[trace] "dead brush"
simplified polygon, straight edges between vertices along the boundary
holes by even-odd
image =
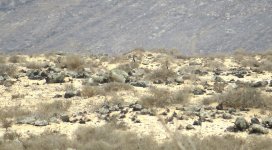
[[[47,65],[48,67],[48,63],[33,61],[31,62],[27,62],[25,66],[30,69],[41,69],[46,67]]]
[[[109,82],[111,83],[104,84],[103,87],[104,91],[107,93],[122,91],[127,90],[125,91],[132,90],[133,90],[133,86],[130,85],[125,83],[113,82]]]
[[[98,95],[106,95],[105,91],[100,87],[98,86],[90,86],[86,85],[82,87],[81,95],[84,97],[88,98]]]
[[[189,90],[179,90],[175,92],[171,92],[166,89],[161,89],[152,87],[148,90],[150,90],[150,95],[145,96],[141,97],[141,103],[146,107],[163,107],[168,106],[174,104],[180,104],[187,105],[185,104],[189,103],[189,96],[190,98]]]
[[[159,69],[155,70],[152,72],[151,72],[145,76],[145,79],[150,80],[154,80],[152,81],[159,80],[166,81],[171,78],[175,78],[177,75],[174,71],[170,69],[168,65],[164,65]]]
[[[268,105],[270,105],[268,100],[269,98],[261,94],[261,93],[258,89],[247,86],[243,86],[245,87],[240,87],[237,89],[235,89],[229,90],[216,97],[216,98],[220,104],[221,102],[224,106],[236,108],[259,108],[272,107]]]
[[[0,76],[3,76],[7,75],[11,77],[15,77],[17,73],[17,69],[14,65],[0,64]]]
[[[25,57],[18,55],[13,55],[9,57],[9,62],[14,63],[22,63],[26,61]]]
[[[62,59],[60,64],[63,66],[67,67],[70,70],[78,70],[83,69],[85,62],[82,56],[76,55],[70,55],[66,56]]]
[[[49,118],[58,114],[64,113],[65,112],[69,109],[72,104],[71,101],[65,101],[57,100],[51,103],[42,103],[38,104],[38,106],[35,112],[33,112],[34,115],[40,118],[46,119],[50,119]]]

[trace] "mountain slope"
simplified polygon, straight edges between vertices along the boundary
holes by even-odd
[[[21,51],[30,52],[59,50],[66,51],[87,51],[113,53],[117,53],[139,47],[148,49],[153,48],[176,48],[188,53],[226,51],[242,48],[250,50],[265,50],[272,47],[272,0],[266,0],[174,0],[82,0],[1,0],[0,5],[0,51]]]

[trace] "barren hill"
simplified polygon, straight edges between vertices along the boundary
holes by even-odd
[[[200,0],[132,0],[30,0],[0,0],[0,51],[26,51],[24,52],[61,50],[64,51],[77,51],[75,50],[114,53],[140,47],[147,49],[156,48],[165,48],[169,49],[174,48],[190,53],[200,52],[229,51],[239,48],[243,48],[249,50],[265,50],[271,48],[272,38],[272,0]]]

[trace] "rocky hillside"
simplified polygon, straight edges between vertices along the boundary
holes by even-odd
[[[178,49],[186,53],[210,52],[221,51],[225,52],[241,48],[249,50],[266,50],[272,47],[272,30],[271,26],[272,22],[272,0],[203,0],[201,1],[195,0],[128,0],[38,0],[0,0],[0,51],[8,51],[41,52],[53,50],[70,51],[77,51],[75,50],[109,53],[116,53],[140,47],[147,49],[157,48]]]

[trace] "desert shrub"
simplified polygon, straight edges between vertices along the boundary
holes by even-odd
[[[146,150],[158,149],[158,145],[153,139],[149,137],[145,137],[139,138],[137,135],[127,131],[118,129],[114,126],[112,124],[108,124],[101,127],[96,128],[92,128],[88,127],[78,129],[75,133],[75,137],[76,137],[75,141],[77,149],[87,149],[91,148],[94,150],[105,150],[109,149],[116,150],[133,150],[137,149]]]
[[[82,87],[81,95],[84,97],[92,97],[96,95],[105,95],[105,91],[98,86],[88,86],[86,85]]]
[[[132,63],[122,64],[117,67],[117,69],[124,70],[126,72],[130,72],[130,71],[139,67],[139,63],[138,63],[130,62]]]
[[[224,90],[227,84],[223,82],[214,82],[213,87],[214,91],[218,93],[222,93]]]
[[[218,96],[218,100],[220,104],[221,103],[225,106],[239,108],[255,107],[257,108],[266,106],[266,98],[261,93],[258,89],[247,86],[243,87],[241,87],[237,89],[228,90],[227,92],[222,94]]]
[[[49,64],[45,63],[44,63],[32,61],[33,62],[28,62],[26,63],[26,67],[30,69],[40,69],[45,67]]]
[[[145,78],[149,80],[159,80],[166,81],[170,78],[174,78],[176,77],[176,73],[172,70],[169,68],[165,66],[159,69],[155,70],[147,75]]]
[[[260,66],[260,62],[259,62],[253,57],[248,57],[250,58],[246,58],[242,60],[240,61],[242,62],[240,62],[243,67],[248,67],[252,68],[255,67],[259,67]]]
[[[12,99],[24,98],[26,96],[23,94],[14,94],[11,96],[11,100]]]
[[[152,87],[152,88],[148,89],[150,90],[150,95],[145,96],[141,97],[141,102],[144,106],[149,107],[162,107],[173,104],[186,104],[189,102],[189,98],[190,94],[189,95],[189,90],[181,90],[174,92],[170,92],[169,90],[165,89],[161,89]]]
[[[14,63],[22,63],[26,61],[24,57],[19,55],[14,55],[9,57],[9,62]]]
[[[35,116],[37,116],[41,118],[47,119],[57,114],[59,114],[63,113],[69,109],[72,103],[70,102],[72,101],[65,101],[57,100],[59,101],[55,101],[52,103],[42,103],[38,104],[38,106],[36,112],[34,112]]]
[[[12,77],[16,76],[16,71],[17,73],[16,67],[14,65],[0,64],[0,76],[8,75],[8,76]]]
[[[0,54],[0,64],[2,64],[6,63],[6,56]]]
[[[1,108],[0,111],[0,123],[1,127],[5,128],[6,129],[7,129],[12,126],[12,120],[15,119],[25,116],[29,115],[31,113],[27,110],[25,110],[19,107],[20,106],[15,106],[13,107],[9,107]]]
[[[72,147],[71,143],[66,136],[58,134],[52,133],[48,133],[46,132],[39,136],[32,136],[29,138],[25,140],[22,140],[22,144],[24,148],[24,149],[29,150],[38,150],[36,149],[43,150],[52,150],[54,149],[65,150]]]
[[[212,60],[206,59],[204,62],[203,66],[207,68],[212,71],[212,70],[219,69],[224,70],[226,67],[224,63],[225,62],[222,62],[218,60]]]
[[[260,62],[260,69],[266,71],[272,71],[272,58],[271,60],[267,59],[266,59]]]
[[[113,82],[109,82],[111,83],[104,84],[103,88],[106,93],[111,92],[116,92],[126,90],[131,90],[134,88],[130,85],[125,83]]]
[[[85,63],[83,58],[81,57],[83,56],[75,55],[69,55],[65,57],[61,63],[61,65],[65,66],[66,67],[71,70],[79,70],[83,68],[84,67],[84,63]]]

